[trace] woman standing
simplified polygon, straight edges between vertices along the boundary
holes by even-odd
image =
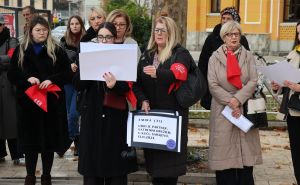
[[[186,174],[187,144],[188,108],[184,108],[179,105],[176,98],[173,86],[187,79],[187,72],[190,67],[191,62],[194,62],[191,57],[188,51],[179,45],[179,33],[175,21],[168,17],[160,17],[156,19],[154,28],[151,34],[147,49],[142,55],[138,65],[137,80],[136,84],[134,84],[134,91],[141,109],[147,112],[149,109],[160,109],[178,111],[182,117],[181,140],[180,153],[151,149],[144,149],[145,159],[147,172],[152,176],[152,185],[177,185],[178,176]],[[175,63],[171,63],[171,58],[176,55]]]
[[[131,36],[133,29],[133,27],[129,16],[125,11],[118,9],[111,11],[108,16],[107,19],[108,22],[112,22],[115,26],[117,31],[117,35],[115,43],[118,44],[137,44],[137,43]],[[141,54],[141,52],[139,48],[138,51],[138,58]]]
[[[70,17],[68,21],[67,27],[67,31],[65,33],[64,37],[62,37],[60,44],[67,54],[69,59],[72,72],[72,76],[77,71],[78,65],[77,67],[78,62],[79,44],[81,39],[86,32],[84,26],[82,19],[76,15]],[[79,122],[78,124],[79,113],[77,112],[76,105],[77,91],[75,90],[73,85],[70,82],[64,86],[66,98],[66,104],[68,119],[68,123],[69,135],[70,141],[74,141],[75,148],[74,149],[74,156],[78,156],[78,152],[79,130]]]
[[[288,128],[290,143],[291,152],[294,170],[294,173],[296,178],[297,184],[300,184],[300,158],[299,160],[300,152],[300,137],[299,133],[300,127],[299,122],[300,124],[300,111],[293,110],[289,109],[287,105],[291,96],[295,93],[299,93],[300,91],[300,84],[294,83],[289,81],[285,81],[283,86],[285,87],[281,88],[278,83],[272,82],[272,88],[274,91],[278,91],[278,93],[283,92],[283,98],[280,109],[279,111],[284,114],[286,115],[287,124]],[[296,33],[294,45],[294,49],[291,51],[287,57],[289,61],[290,64],[294,67],[298,69],[300,68],[300,22],[298,22],[296,28]]]
[[[88,21],[90,26],[85,35],[82,37],[81,42],[88,42],[92,40],[92,39],[97,37],[97,32],[99,29],[100,24],[104,22],[106,18],[106,14],[104,10],[100,8],[91,8],[91,11],[89,15]]]
[[[0,16],[0,88],[0,148],[0,162],[5,161],[5,156],[7,155],[6,146],[6,142],[7,140],[8,147],[10,152],[11,158],[14,162],[14,164],[20,164],[20,158],[24,158],[23,154],[18,151],[17,132],[17,123],[16,106],[16,102],[15,89],[12,84],[8,81],[7,76],[8,67],[14,50],[18,43],[17,39],[10,37],[10,30],[5,26],[4,17],[1,13]]]
[[[253,94],[255,90],[257,82],[257,76],[254,56],[240,44],[240,40],[242,32],[240,25],[234,21],[229,21],[221,27],[220,35],[224,42],[213,54],[208,63],[208,78],[209,88],[212,95],[211,113],[210,120],[209,157],[209,168],[216,171],[216,179],[218,185],[254,185],[253,172],[253,166],[262,163],[262,156],[258,129],[252,129],[245,133],[225,118],[221,113],[227,104],[233,111],[231,116],[238,118],[243,112],[243,105]]]
[[[35,16],[31,21],[29,25],[29,29],[26,33],[23,40],[16,49],[11,60],[11,65],[8,72],[8,78],[17,88],[18,126],[18,135],[21,151],[25,153],[26,168],[27,174],[25,181],[25,185],[34,185],[36,181],[35,173],[38,156],[41,152],[43,171],[41,182],[42,185],[51,185],[51,176],[50,174],[54,157],[54,152],[59,152],[64,151],[67,146],[68,141],[67,118],[63,86],[66,82],[69,68],[69,63],[66,55],[62,49],[57,45],[51,35],[48,22],[42,16]],[[34,85],[38,85],[40,89],[45,90],[53,84],[59,86],[61,91],[57,92],[57,96],[51,93],[47,94],[48,113],[44,111],[27,96],[25,92],[28,88]]]
[[[129,85],[125,82],[117,81],[113,74],[108,71],[103,75],[104,81],[81,81],[78,72],[73,81],[75,86],[78,91],[85,92],[86,110],[82,111],[81,115],[82,119],[80,135],[79,154],[79,173],[84,176],[84,185],[127,185],[127,174],[137,170],[136,158],[129,158],[124,155],[128,150],[128,147],[126,143],[126,134],[128,111],[125,94],[130,91]],[[116,29],[113,24],[109,22],[105,22],[100,25],[100,29],[97,37],[97,41],[102,44],[113,44],[117,35]],[[112,103],[118,101],[118,106],[116,106]],[[110,97],[116,100],[111,101]]]

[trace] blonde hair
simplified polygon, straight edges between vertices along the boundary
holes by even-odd
[[[124,37],[127,38],[125,37],[130,37],[133,30],[133,28],[130,17],[129,16],[126,12],[120,9],[116,9],[112,11],[111,11],[108,16],[107,18],[107,22],[112,22],[112,24],[114,20],[119,17],[123,17],[125,19],[127,26],[126,24],[126,29]]]
[[[172,18],[163,16],[156,18],[155,22],[151,35],[147,48],[151,52],[157,51],[158,47],[155,41],[155,35],[154,31],[157,23],[161,23],[165,25],[167,29],[167,39],[165,48],[160,52],[158,58],[161,63],[163,63],[172,55],[172,51],[174,47],[178,44],[180,40],[178,28],[175,22]]]
[[[229,21],[227,22],[223,25],[222,26],[220,32],[220,36],[224,42],[224,39],[225,35],[229,33],[235,29],[238,29],[241,35],[242,35],[242,31],[241,27],[239,23],[235,21]]]
[[[93,12],[95,12],[99,15],[105,18],[104,19],[105,21],[106,17],[106,12],[101,8],[92,7],[90,10],[91,10],[88,16],[88,21],[90,25],[90,19],[92,15]]]
[[[28,47],[29,44],[33,42],[33,38],[32,33],[33,28],[38,24],[42,25],[43,26],[48,29],[48,35],[45,44],[47,49],[47,53],[49,57],[53,60],[53,64],[55,64],[56,60],[55,49],[60,46],[56,42],[51,35],[51,30],[49,25],[47,21],[44,17],[40,16],[34,16],[30,22],[29,25],[29,30],[26,32],[25,33],[24,37],[20,44],[20,48],[18,65],[22,68],[23,68],[23,66],[25,51]]]

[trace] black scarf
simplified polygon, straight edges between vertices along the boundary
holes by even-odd
[[[0,46],[2,46],[5,42],[6,40],[10,38],[10,30],[6,27],[4,27],[2,32],[0,34]]]
[[[97,33],[91,26],[87,31],[85,35],[82,37],[81,42],[88,42],[92,40],[93,38],[97,37]]]

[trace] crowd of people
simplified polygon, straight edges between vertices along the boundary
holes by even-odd
[[[79,62],[80,42],[92,42],[102,44],[137,44],[132,35],[133,26],[129,16],[125,11],[117,9],[108,14],[100,8],[92,8],[88,17],[89,27],[86,31],[82,18],[76,14],[68,19],[66,31],[59,44],[52,38],[50,25],[45,18],[37,14],[33,7],[27,5],[22,12],[26,22],[24,26],[24,36],[20,41],[10,36],[9,30],[5,25],[4,17],[0,13],[0,162],[5,162],[7,142],[14,165],[26,165],[25,185],[36,185],[36,167],[39,153],[41,155],[43,172],[41,178],[41,185],[52,185],[51,173],[55,152],[61,157],[74,141],[74,156],[78,156],[78,172],[83,176],[83,185],[127,185],[127,175],[138,170],[137,155],[128,155],[136,150],[126,144],[126,136],[128,111],[136,109],[146,112],[156,109],[177,111],[182,118],[180,152],[172,152],[163,150],[144,148],[145,165],[154,185],[177,185],[178,177],[186,173],[188,130],[188,108],[180,106],[176,98],[176,87],[186,81],[191,64],[189,51],[180,45],[180,35],[175,21],[171,17],[160,16],[154,22],[147,48],[142,54],[138,48],[137,82],[117,81],[115,75],[109,71],[99,75],[104,81],[81,80]],[[205,109],[210,109],[209,168],[215,171],[217,185],[254,185],[253,166],[262,163],[262,155],[258,128],[253,128],[246,133],[228,121],[221,113],[226,105],[232,109],[232,116],[238,118],[244,114],[244,106],[253,95],[256,88],[258,77],[255,65],[255,59],[250,50],[246,37],[243,35],[238,12],[232,7],[228,7],[221,11],[221,21],[205,41],[199,60],[198,66],[209,86],[209,90],[201,100],[201,104]],[[283,87],[272,81],[273,93],[283,93],[283,99],[280,111],[286,115],[290,141],[292,158],[296,180],[300,185],[300,139],[298,135],[300,112],[288,108],[287,103],[292,95],[300,92],[300,85],[286,80]],[[294,48],[287,57],[295,68],[300,68],[300,22],[296,27],[296,34]],[[47,111],[41,109],[41,103],[31,100],[28,94],[28,90],[35,87],[46,92]],[[137,102],[137,107],[127,103],[129,94],[133,94]],[[173,56],[177,56],[175,62],[171,60]],[[84,104],[80,109],[76,106]],[[117,105],[112,99],[117,100]]]

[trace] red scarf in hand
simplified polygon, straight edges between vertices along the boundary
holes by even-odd
[[[227,53],[227,79],[229,83],[230,83],[237,88],[240,89],[242,88],[242,83],[240,78],[241,74],[241,70],[236,57],[233,53],[232,51],[228,50]]]
[[[59,97],[59,95],[55,92],[57,91],[61,91],[61,90],[57,85],[53,84],[52,84],[47,87],[49,88],[41,89],[39,87],[39,85],[34,85],[28,88],[25,92],[30,99],[43,110],[46,112],[47,112],[47,93],[49,92],[54,94],[58,99]]]

